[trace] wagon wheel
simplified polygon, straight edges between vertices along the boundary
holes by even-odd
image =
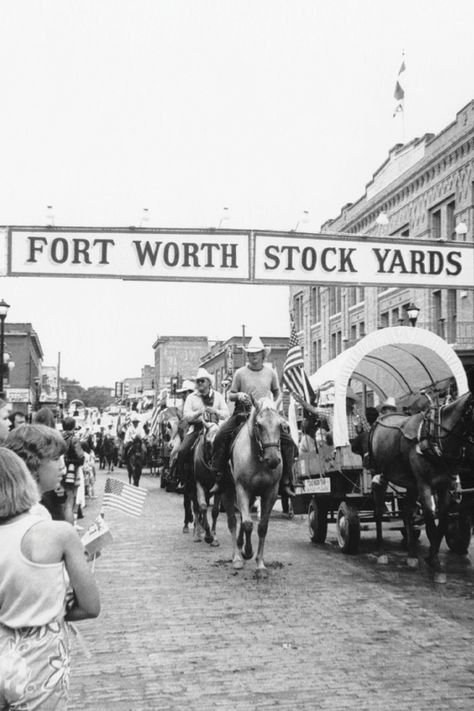
[[[326,539],[328,523],[327,520],[327,509],[313,497],[309,505],[308,512],[308,525],[310,540],[314,543],[324,543]]]
[[[459,554],[467,554],[471,539],[471,527],[472,523],[469,514],[465,513],[459,513],[458,515],[452,516],[449,519],[448,525],[445,537],[448,548],[453,552]]]
[[[353,554],[357,553],[360,540],[360,523],[358,510],[343,500],[338,509],[336,527],[338,543],[343,553]]]

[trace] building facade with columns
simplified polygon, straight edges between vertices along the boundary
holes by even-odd
[[[393,244],[397,238],[474,243],[474,99],[458,112],[454,121],[438,134],[427,134],[404,145],[397,144],[366,186],[365,194],[353,203],[347,203],[336,218],[327,220],[322,226],[321,232],[342,233],[373,236]],[[304,355],[307,371],[312,372],[369,333],[379,328],[403,324],[408,325],[407,306],[413,302],[419,309],[417,325],[435,332],[453,345],[467,371],[470,387],[474,392],[474,289],[441,288],[371,287],[356,283],[350,286],[311,285],[290,287],[290,305]]]

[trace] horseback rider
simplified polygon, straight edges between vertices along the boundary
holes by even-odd
[[[229,417],[229,411],[223,395],[214,389],[214,377],[205,368],[199,368],[196,377],[196,390],[191,392],[185,400],[183,412],[183,419],[188,425],[188,429],[179,448],[177,462],[177,472],[178,480],[184,484],[187,480],[191,469],[192,449],[202,429],[203,420],[217,423]]]
[[[125,461],[128,460],[128,457],[131,446],[135,439],[144,439],[144,432],[141,426],[139,417],[136,414],[132,416],[131,424],[128,427],[125,433],[124,444],[124,457]]]
[[[215,437],[213,450],[212,465],[216,478],[216,484],[210,489],[210,494],[220,494],[229,482],[228,476],[228,465],[230,444],[236,430],[240,424],[248,419],[252,404],[250,395],[257,399],[271,395],[276,401],[280,395],[280,389],[276,373],[272,367],[264,363],[264,358],[269,355],[270,349],[266,348],[259,337],[252,337],[247,347],[244,347],[248,360],[247,364],[240,368],[235,372],[230,390],[229,399],[235,403],[234,413],[220,428]],[[294,493],[290,486],[292,471],[295,455],[295,447],[287,426],[282,426],[281,431],[280,442],[283,464],[283,468],[280,489],[287,495],[293,497]]]

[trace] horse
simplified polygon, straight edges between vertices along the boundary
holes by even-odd
[[[101,455],[102,455],[104,462],[104,470],[106,464],[108,472],[112,472],[114,469],[114,465],[116,465],[118,460],[118,448],[114,438],[110,436],[106,435],[102,443]]]
[[[194,535],[194,541],[198,542],[202,540],[202,529],[205,536],[204,541],[215,547],[220,545],[216,535],[216,524],[220,509],[220,495],[215,495],[213,499],[212,514],[212,529],[209,525],[207,514],[210,498],[209,491],[215,483],[215,475],[211,468],[212,447],[215,436],[219,428],[215,422],[203,422],[203,429],[193,449],[193,469],[192,492],[188,492],[192,495],[195,522]]]
[[[227,486],[222,495],[222,500],[227,516],[228,527],[231,533],[233,546],[232,566],[236,570],[242,569],[244,565],[243,559],[250,559],[253,555],[251,539],[253,525],[250,509],[255,497],[259,496],[261,503],[260,520],[258,524],[258,546],[256,558],[256,579],[264,579],[268,573],[264,561],[264,546],[268,528],[269,516],[277,498],[282,471],[282,459],[280,447],[280,428],[283,420],[278,411],[278,403],[270,398],[262,398],[257,401],[252,397],[252,409],[248,419],[237,433],[232,448],[230,461],[234,486]],[[236,507],[240,515],[240,527],[237,535],[237,524]]]
[[[421,507],[430,548],[427,561],[434,573],[435,582],[441,583],[446,582],[446,576],[439,560],[439,548],[448,526],[450,506],[458,469],[463,460],[464,449],[472,440],[474,432],[474,411],[472,394],[468,392],[450,403],[439,406],[432,406],[424,411],[413,415],[389,414],[380,417],[373,426],[369,440],[369,458],[371,467],[381,477],[374,477],[373,484],[379,562],[386,563],[387,559],[383,549],[382,524],[385,491],[388,481],[407,490],[404,511],[404,520],[407,539],[408,557],[407,563],[411,567],[417,567],[416,540],[413,517],[418,503]],[[436,513],[438,517],[437,526],[435,521]]]
[[[142,472],[146,459],[146,446],[143,440],[139,437],[135,437],[127,447],[126,462],[126,466],[128,474],[129,484],[132,484],[138,487]]]

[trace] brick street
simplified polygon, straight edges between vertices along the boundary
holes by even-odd
[[[391,536],[389,566],[378,566],[374,559],[375,533],[365,534],[359,556],[344,556],[337,548],[332,525],[325,545],[310,544],[305,515],[289,520],[277,505],[270,522],[266,546],[267,580],[256,581],[254,560],[246,562],[243,572],[231,568],[231,540],[223,513],[218,522],[219,548],[193,542],[192,533],[183,535],[182,497],[160,489],[159,479],[144,475],[141,484],[150,491],[140,519],[107,509],[106,518],[115,540],[96,562],[96,575],[101,589],[102,611],[99,618],[78,623],[92,657],[87,658],[75,643],[73,649],[70,710],[161,711],[283,709],[305,710],[415,711],[474,708],[474,614],[473,605],[474,575],[469,558],[443,552],[448,574],[447,585],[436,586],[424,564],[418,571],[409,570],[404,563],[399,534]],[[99,472],[97,486],[98,498],[88,504],[82,524],[86,527],[98,512],[106,474]],[[112,475],[125,481],[123,469]]]

